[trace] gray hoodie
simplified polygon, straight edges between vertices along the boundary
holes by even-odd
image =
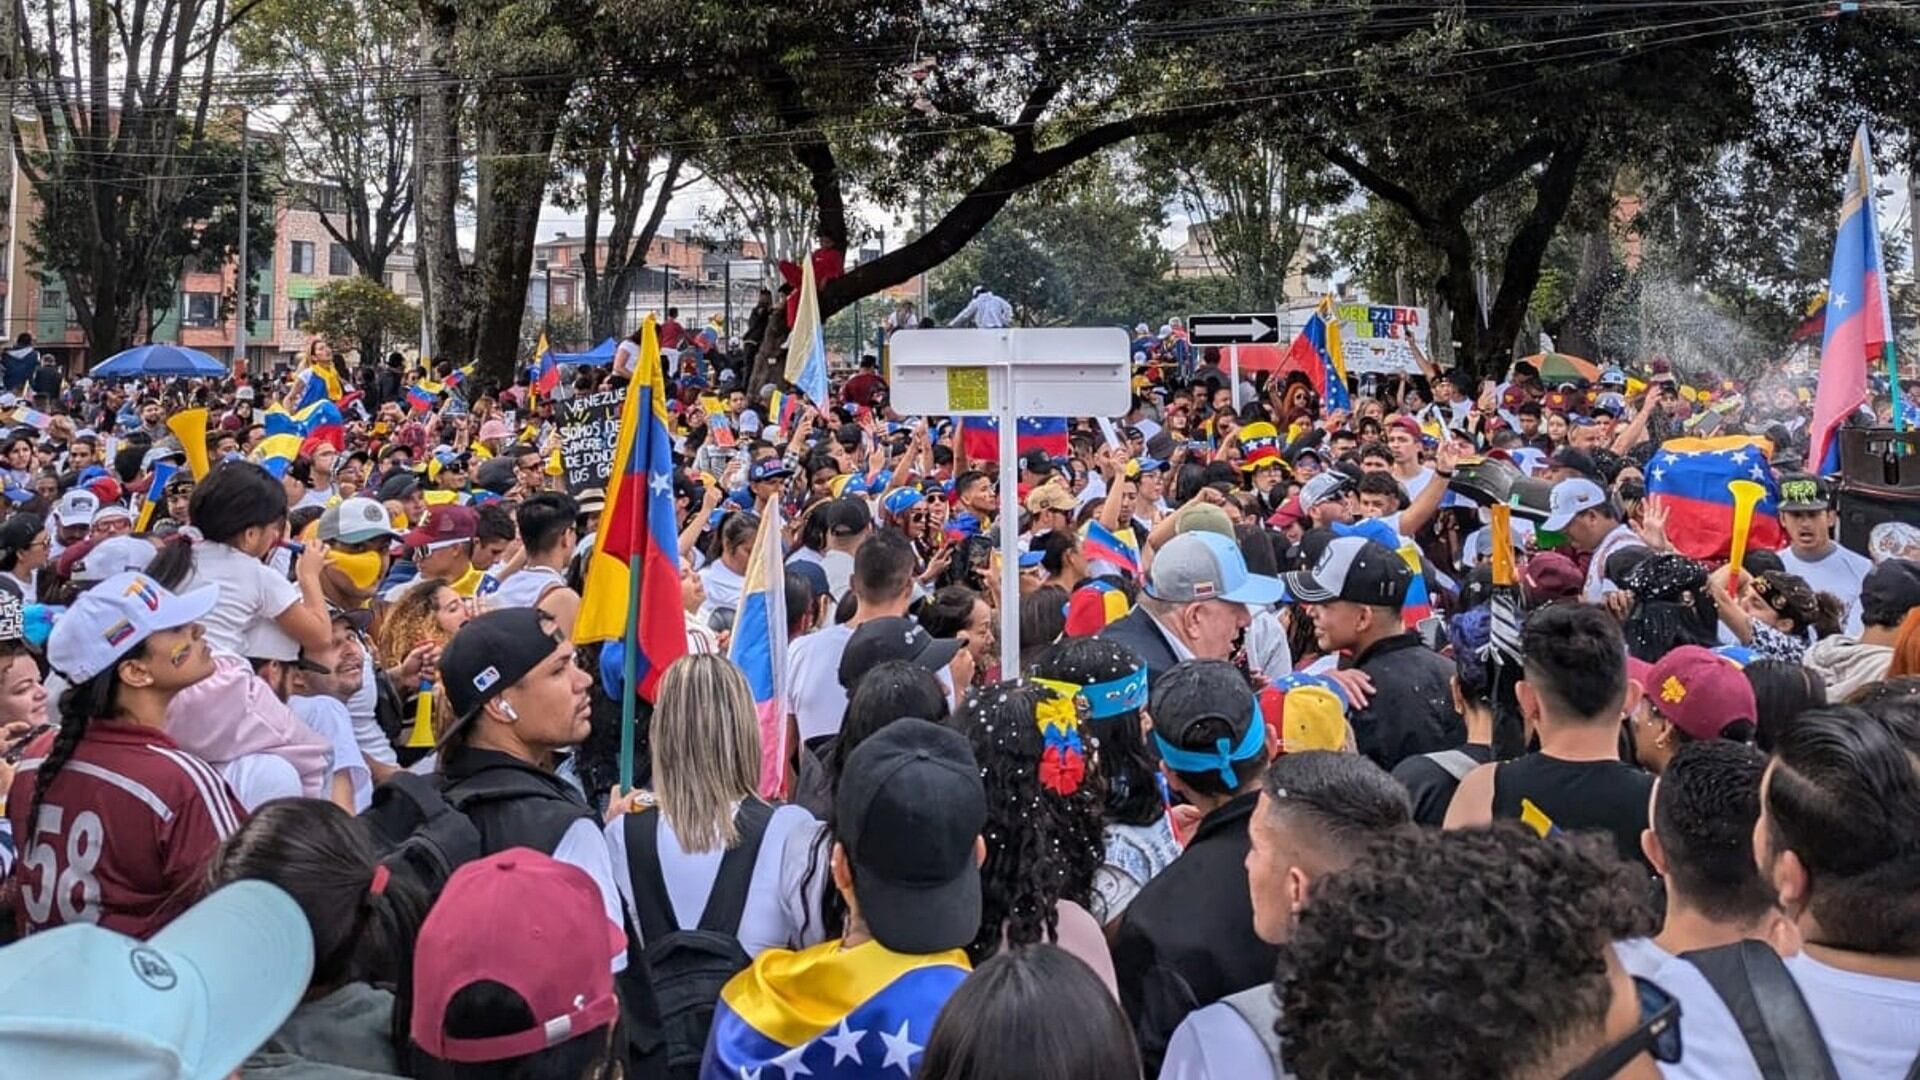
[[[1827,684],[1828,701],[1841,704],[1857,690],[1884,680],[1892,663],[1893,651],[1892,646],[1865,644],[1854,638],[1842,636],[1824,638],[1809,648],[1803,661],[1804,666],[1820,674]]]
[[[379,1080],[402,1075],[390,1036],[394,995],[361,982],[348,984],[319,999],[302,1003],[274,1035],[242,1066],[241,1075],[246,1080]]]

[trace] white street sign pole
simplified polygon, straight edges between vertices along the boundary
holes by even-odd
[[[1237,413],[1241,406],[1240,398],[1241,394],[1240,388],[1239,343],[1235,342],[1229,345],[1231,398],[1233,408]]]
[[[1000,637],[1001,679],[1010,679],[1019,676],[1019,593],[1017,419],[1013,406],[1013,370],[1010,363],[993,373],[1000,385],[994,397],[999,441],[999,545],[1001,560],[1000,585]]]

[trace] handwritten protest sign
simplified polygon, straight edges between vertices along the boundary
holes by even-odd
[[[1430,325],[1426,308],[1344,303],[1336,305],[1335,314],[1340,323],[1345,365],[1349,373],[1419,373],[1420,369],[1406,340],[1410,336],[1424,355],[1433,355],[1429,341]]]
[[[626,392],[625,386],[569,399],[561,404],[559,435],[563,474],[567,491],[576,496],[586,489],[605,489],[613,467],[620,414]]]

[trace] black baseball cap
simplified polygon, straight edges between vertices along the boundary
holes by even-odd
[[[1287,587],[1295,599],[1311,603],[1343,601],[1373,606],[1399,608],[1404,602],[1411,584],[1412,572],[1405,560],[1396,552],[1375,541],[1358,536],[1336,536],[1322,547],[1307,569],[1284,574]]]
[[[866,531],[872,524],[872,515],[864,499],[849,496],[835,499],[821,509],[829,535],[843,537],[855,537]]]
[[[1860,609],[1864,622],[1869,625],[1898,626],[1907,612],[1920,604],[1920,563],[1900,558],[1889,558],[1873,567],[1862,581]]]
[[[1035,448],[1028,451],[1023,455],[1021,467],[1026,471],[1041,476],[1050,476],[1054,470],[1054,465],[1051,459],[1043,449]]]
[[[401,472],[392,475],[383,480],[378,491],[378,497],[382,500],[398,500],[407,498],[421,487],[421,482],[418,476],[410,472]]]
[[[838,680],[843,687],[851,690],[863,674],[888,661],[908,660],[929,671],[938,672],[949,664],[961,646],[959,639],[936,639],[915,621],[905,617],[886,617],[867,622],[855,629],[843,653],[838,670]]]
[[[1148,707],[1154,733],[1176,747],[1186,747],[1189,728],[1208,718],[1224,721],[1231,727],[1235,742],[1243,738],[1255,718],[1255,696],[1245,676],[1231,664],[1223,661],[1194,661],[1176,665],[1150,687],[1151,695]]]
[[[961,948],[979,933],[982,902],[976,845],[987,820],[985,793],[977,762],[964,735],[922,719],[905,718],[888,724],[860,743],[849,755],[835,798],[836,832],[853,870],[853,887],[863,921],[875,939],[894,952],[922,955]]]
[[[1778,510],[1803,512],[1822,511],[1830,509],[1833,501],[1832,485],[1826,478],[1804,474],[1794,474],[1781,477],[1779,485],[1780,497]]]
[[[498,609],[475,617],[461,627],[443,649],[438,663],[442,687],[454,719],[439,741],[443,746],[472,719],[486,702],[512,686],[550,656],[564,640],[555,627],[551,616],[534,607]]]

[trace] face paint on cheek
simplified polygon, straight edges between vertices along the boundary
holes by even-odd
[[[168,663],[175,668],[183,667],[193,656],[193,641],[185,641],[175,646],[168,656]]]

